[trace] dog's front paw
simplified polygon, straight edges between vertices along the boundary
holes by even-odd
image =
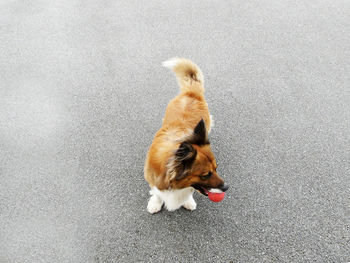
[[[195,210],[197,205],[195,201],[192,196],[184,203],[183,207],[191,211]]]
[[[147,209],[149,213],[153,214],[159,212],[161,210],[163,203],[161,199],[158,196],[154,195],[152,195],[148,203]]]

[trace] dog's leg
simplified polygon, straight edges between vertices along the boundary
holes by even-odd
[[[147,208],[148,212],[152,214],[159,212],[161,209],[163,204],[163,200],[157,195],[157,190],[154,186],[154,188],[152,188],[150,192],[151,196],[151,198],[149,200]]]
[[[212,115],[209,115],[210,119],[210,126],[208,130],[208,134],[209,134],[211,130],[214,126],[214,120]]]
[[[148,212],[152,214],[159,212],[161,210],[163,203],[163,201],[156,195],[152,195],[150,199],[149,200],[147,208]]]
[[[191,194],[187,201],[184,203],[183,207],[187,209],[192,211],[196,209],[196,205],[197,205],[192,195],[193,194]]]

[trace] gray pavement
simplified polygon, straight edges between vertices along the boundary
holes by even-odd
[[[42,1],[0,1],[0,262],[344,262],[350,262],[350,2],[337,0],[309,1],[256,0],[216,1],[197,0],[193,1],[96,1]],[[159,127],[167,102],[179,91],[173,74],[161,66],[161,62],[173,56],[188,57],[200,65],[205,75],[207,100],[216,123],[210,137],[219,165],[219,172],[231,186],[224,201],[216,204],[196,193],[197,211],[191,212],[181,209],[172,213],[164,211],[153,216],[147,213],[148,186],[143,178],[143,161],[154,134]]]

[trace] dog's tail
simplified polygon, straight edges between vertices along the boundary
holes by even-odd
[[[174,72],[176,76],[182,92],[194,92],[202,94],[204,93],[204,88],[203,86],[204,82],[203,75],[199,67],[195,63],[190,60],[182,58],[172,58],[162,63],[163,67],[171,68]]]

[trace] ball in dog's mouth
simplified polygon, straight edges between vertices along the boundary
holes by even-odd
[[[214,202],[220,202],[224,199],[225,195],[225,191],[224,193],[222,190],[215,188],[214,188],[207,190],[208,189],[204,189],[204,190],[206,193],[209,199]]]
[[[209,199],[214,202],[220,202],[224,199],[225,195],[225,192],[220,189],[216,188],[212,188],[208,189],[202,186],[196,185],[193,187],[195,188],[199,191],[204,195],[208,196]]]

